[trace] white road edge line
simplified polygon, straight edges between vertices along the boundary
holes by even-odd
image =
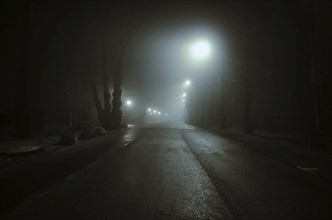
[[[319,168],[307,168],[299,166],[295,166],[299,169],[310,173],[314,173],[315,175],[315,172],[319,171]]]
[[[124,144],[123,144],[122,148],[126,147],[135,141],[136,140],[130,140],[132,141],[128,141]]]

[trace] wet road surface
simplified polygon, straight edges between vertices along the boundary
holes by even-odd
[[[81,169],[68,176],[60,183],[42,192],[39,197],[22,203],[11,214],[7,215],[7,219],[332,219],[332,197],[330,185],[295,168],[246,148],[240,144],[204,130],[195,128],[185,124],[149,124],[135,126],[126,133],[124,143],[115,148],[113,142],[99,143],[111,147],[83,169]]]

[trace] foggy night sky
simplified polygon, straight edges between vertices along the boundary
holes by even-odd
[[[57,70],[53,65],[63,65],[65,70],[68,66],[74,69],[82,62],[96,62],[95,66],[99,72],[102,60],[103,47],[108,49],[106,51],[109,62],[107,68],[110,73],[115,70],[114,64],[117,60],[114,54],[118,42],[123,36],[128,37],[128,42],[124,48],[123,60],[122,64],[123,82],[123,101],[130,97],[136,106],[157,108],[166,112],[177,112],[181,107],[181,96],[184,91],[182,84],[187,78],[191,79],[213,73],[217,74],[221,70],[218,65],[222,62],[218,52],[221,43],[219,26],[215,25],[221,19],[213,20],[213,16],[220,16],[220,12],[213,14],[213,5],[207,3],[186,1],[180,2],[155,2],[151,1],[143,2],[117,2],[109,5],[103,1],[95,3],[87,1],[81,4],[77,3],[67,4],[67,8],[58,2],[48,6],[57,13],[63,11],[64,16],[62,25],[55,23],[57,27],[50,37],[55,39],[50,46],[52,65],[48,66],[52,76],[56,78]],[[212,46],[215,52],[208,62],[213,66],[205,65],[196,65],[189,60],[185,46],[200,38],[206,38],[213,41]],[[41,11],[41,21],[52,20],[52,13],[45,14]],[[102,45],[103,35],[108,36],[108,45]],[[112,89],[112,79],[110,83]],[[221,7],[218,3],[214,4]]]

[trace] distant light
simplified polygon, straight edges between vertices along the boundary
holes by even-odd
[[[184,99],[182,101],[184,104],[186,100]]]
[[[195,42],[194,42],[190,49],[190,55],[194,60],[199,61],[204,60],[209,57],[209,56],[211,53],[211,48],[210,43],[206,40],[200,40]]]
[[[186,80],[184,84],[186,87],[190,86],[191,85],[191,81],[190,80]]]
[[[153,113],[157,113],[156,109],[155,111],[154,109]]]
[[[188,95],[185,93],[183,93],[183,97],[186,97]]]
[[[161,113],[162,112],[158,112],[159,116]]]
[[[131,100],[127,100],[126,102],[127,106],[131,106],[132,105],[132,101]]]
[[[151,108],[148,108],[148,111],[151,112]]]

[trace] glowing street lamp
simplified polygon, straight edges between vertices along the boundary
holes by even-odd
[[[153,113],[157,113],[157,111],[155,110],[153,110]]]
[[[196,61],[201,61],[205,60],[210,56],[211,52],[211,46],[208,40],[202,39],[203,40],[199,40],[193,43],[191,47],[189,52],[192,59]]]
[[[148,112],[151,112],[151,108],[148,108]]]
[[[131,100],[127,100],[126,103],[127,106],[131,106],[132,105],[132,101]]]
[[[184,84],[185,87],[189,87],[191,85],[191,81],[190,80],[186,80]]]
[[[185,97],[188,95],[185,93],[184,92],[182,96]]]

